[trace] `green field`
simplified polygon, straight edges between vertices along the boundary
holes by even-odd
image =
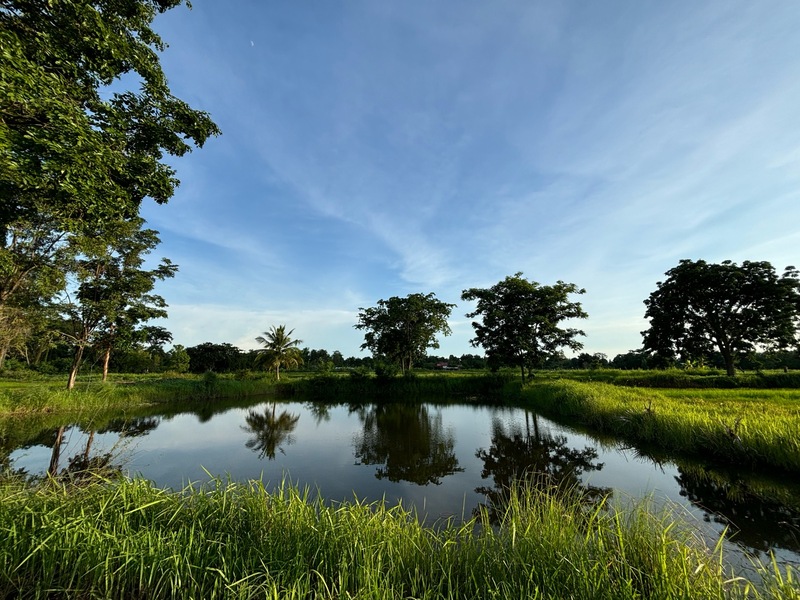
[[[523,392],[526,404],[534,410],[565,424],[575,424],[634,443],[681,455],[698,456],[721,463],[762,467],[796,473],[800,472],[800,390],[776,389],[708,389],[700,388],[666,389],[633,388],[603,383],[562,379],[537,381],[526,387]]]
[[[61,379],[52,378],[13,382],[7,381],[5,386],[0,386],[0,414],[12,414],[21,415],[42,412],[83,413],[101,410],[128,410],[132,408],[191,402],[203,402],[225,398],[235,398],[278,393],[282,387],[265,378],[238,378],[234,376],[218,376],[214,373],[205,376],[137,377],[124,376],[106,383],[91,380],[82,382],[72,391],[66,390]]]

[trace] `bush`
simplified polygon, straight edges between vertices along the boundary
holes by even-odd
[[[381,361],[375,364],[375,374],[378,380],[382,382],[386,382],[396,378],[400,370],[396,364]]]
[[[349,370],[349,375],[351,379],[360,381],[370,379],[373,371],[366,367],[357,367]]]
[[[216,396],[219,386],[219,377],[217,373],[213,371],[206,371],[203,375],[201,384],[203,395],[208,398]]]
[[[255,371],[248,369],[240,369],[234,374],[234,379],[241,381],[251,381],[263,379],[267,376],[264,372]]]

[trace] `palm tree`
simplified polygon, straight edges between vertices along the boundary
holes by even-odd
[[[292,329],[287,332],[285,324],[277,327],[273,326],[261,336],[257,337],[256,341],[265,347],[259,350],[256,359],[256,364],[264,363],[268,369],[274,368],[276,373],[276,379],[280,380],[280,370],[281,364],[287,368],[301,365],[303,361],[298,347],[302,340],[291,340]]]

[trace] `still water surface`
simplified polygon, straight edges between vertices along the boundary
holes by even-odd
[[[260,479],[271,488],[287,480],[331,500],[381,500],[415,509],[428,523],[447,517],[469,517],[482,505],[498,498],[511,481],[539,471],[565,483],[584,486],[596,494],[609,492],[619,501],[650,497],[658,504],[668,500],[682,505],[713,544],[726,526],[738,533],[726,545],[731,562],[747,566],[750,555],[762,558],[771,550],[782,563],[800,564],[800,486],[795,482],[749,474],[724,472],[691,462],[649,459],[641,451],[558,425],[523,409],[480,406],[421,404],[369,404],[329,406],[309,403],[266,403],[209,414],[186,413],[163,417],[155,416],[119,422],[93,434],[74,427],[67,430],[61,450],[62,467],[74,456],[107,454],[127,472],[176,489],[217,476],[239,480]],[[11,466],[34,474],[46,472],[53,450],[42,441],[56,436],[43,432],[9,454]]]

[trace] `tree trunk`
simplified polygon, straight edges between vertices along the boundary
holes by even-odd
[[[735,370],[734,358],[731,352],[723,350],[722,353],[725,364],[726,371],[728,376],[733,377],[736,375]]]
[[[77,375],[81,362],[84,349],[84,345],[78,345],[76,348],[72,364],[70,370],[67,387],[68,390],[72,390],[75,386]]]
[[[0,369],[1,371],[4,367],[4,363],[9,349],[7,344],[3,344],[3,345],[0,349]]]
[[[51,454],[51,458],[48,470],[48,475],[52,477],[56,477],[58,470],[58,466],[60,458],[60,453],[63,437],[65,430],[65,426],[62,425],[58,430]]]
[[[102,380],[104,382],[108,381],[107,380],[111,350],[111,345],[105,348],[103,357]]]
[[[279,381],[280,379],[280,363],[276,364],[276,380]]]

